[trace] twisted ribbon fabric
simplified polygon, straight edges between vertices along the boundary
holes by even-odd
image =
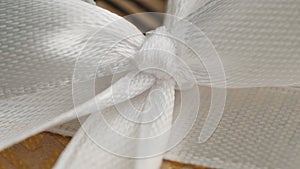
[[[300,93],[297,87],[300,83],[300,0],[188,0],[173,0],[168,3],[168,14],[162,14],[165,18],[164,25],[144,34],[128,21],[106,10],[78,0],[52,0],[48,1],[34,0],[18,1],[0,0],[0,80],[1,84],[0,117],[0,150],[44,130],[48,130],[66,135],[75,135],[54,168],[111,168],[158,169],[163,158],[194,164],[204,165],[217,168],[240,169],[258,168],[295,169],[299,168],[300,146]]]

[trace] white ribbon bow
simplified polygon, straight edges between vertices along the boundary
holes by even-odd
[[[187,151],[179,145],[179,154],[176,149],[164,156],[170,159],[196,164],[203,164],[213,167],[229,168],[236,165],[244,167],[265,167],[260,161],[246,160],[253,156],[247,154],[248,147],[242,143],[244,137],[248,140],[248,136],[226,137],[221,134],[229,131],[229,136],[234,136],[234,126],[226,126],[226,122],[233,121],[231,114],[248,110],[252,112],[265,110],[272,114],[265,119],[262,117],[258,127],[262,122],[266,127],[279,114],[297,111],[300,95],[296,88],[278,88],[285,86],[299,85],[300,81],[299,16],[300,2],[291,0],[287,2],[275,1],[246,1],[230,0],[194,1],[175,0],[170,2],[164,25],[144,35],[128,21],[103,9],[75,0],[58,1],[54,0],[48,2],[37,0],[24,2],[4,0],[0,4],[0,58],[1,62],[0,77],[1,84],[0,117],[0,150],[44,130],[49,130],[68,135],[72,135],[77,129],[70,120],[78,118],[82,125],[56,164],[55,168],[140,168],[158,169],[165,153],[179,144],[187,145]],[[298,129],[299,114],[289,114],[293,122],[287,121],[285,129],[289,131]],[[299,148],[294,148],[290,162],[282,159],[281,164],[289,164],[289,168],[297,167],[297,155]],[[263,87],[279,87],[260,91],[259,98],[248,88],[244,94],[236,88]],[[251,126],[244,122],[236,133],[243,131],[255,135]],[[241,148],[241,155],[231,156],[223,155],[231,150],[225,147],[232,147],[237,149]],[[267,99],[271,105],[281,102],[287,103],[279,107],[279,111],[273,110],[265,103]],[[225,106],[226,88],[231,88],[226,103],[224,123],[219,125]],[[206,120],[196,120],[198,112],[207,112]],[[297,142],[298,135],[294,133],[288,135],[291,144]],[[181,143],[192,127],[198,130],[197,134],[192,134]],[[271,93],[278,90],[284,90],[275,99]],[[271,163],[279,153],[279,149],[269,158]],[[287,142],[279,141],[278,145],[290,148]],[[225,153],[220,157],[216,154],[214,148]],[[232,144],[227,139],[236,138],[239,142]],[[190,152],[190,158],[180,152]],[[209,86],[205,89],[199,90],[198,86]],[[273,137],[262,142],[278,140]],[[193,136],[200,134],[199,140],[195,140]],[[205,107],[200,107],[200,97]],[[219,131],[212,137],[217,127]],[[255,147],[251,141],[250,148]],[[286,98],[291,96],[292,102]],[[197,148],[202,152],[199,156]],[[269,153],[265,151],[257,155]],[[261,105],[261,109],[255,109]]]

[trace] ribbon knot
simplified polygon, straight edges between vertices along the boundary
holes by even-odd
[[[177,88],[189,88],[193,86],[193,78],[192,74],[189,70],[188,66],[186,66],[179,56],[176,55],[176,39],[171,36],[171,35],[165,26],[161,26],[154,30],[146,33],[146,39],[142,46],[137,53],[135,57],[135,60],[140,71],[146,72],[153,75],[158,79],[163,80],[167,80],[171,79],[177,82]]]

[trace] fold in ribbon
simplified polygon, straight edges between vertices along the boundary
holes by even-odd
[[[134,26],[124,19],[103,9],[77,0],[51,1],[30,0],[25,2],[5,0],[0,2],[0,61],[1,88],[0,99],[0,149],[3,149],[34,134],[74,119],[78,118],[82,125],[56,164],[54,168],[113,168],[158,169],[165,152],[169,151],[181,142],[193,126],[199,110],[200,96],[198,86],[207,86],[211,88],[211,101],[208,115],[201,128],[199,142],[206,143],[212,137],[223,115],[226,98],[226,88],[264,87],[269,86],[295,86],[300,84],[299,34],[299,16],[300,2],[291,0],[284,3],[279,0],[267,1],[210,0],[200,1],[194,0],[190,1],[176,0],[169,2],[168,12],[165,16],[165,24],[155,30],[147,32],[145,36]],[[109,86],[104,90],[99,88]]]

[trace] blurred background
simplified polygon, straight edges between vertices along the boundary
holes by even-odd
[[[97,5],[106,9],[121,16],[126,16],[131,14],[149,12],[154,12],[165,13],[167,4],[167,0],[96,0],[96,5]],[[163,24],[163,18],[159,15],[152,14],[146,15],[148,14],[145,15],[136,15],[132,17],[130,17],[129,21],[131,22],[139,28],[142,32],[146,32],[153,29]]]

